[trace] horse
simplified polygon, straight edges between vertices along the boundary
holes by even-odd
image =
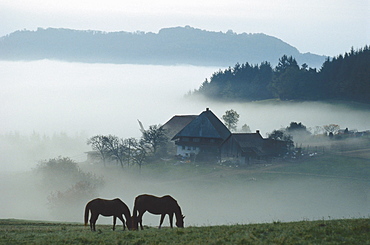
[[[97,198],[90,201],[86,204],[84,219],[86,227],[88,223],[89,211],[91,212],[90,227],[91,231],[95,231],[95,225],[99,215],[108,216],[113,216],[113,230],[115,230],[116,218],[118,218],[122,221],[123,225],[123,230],[125,230],[125,221],[123,218],[122,213],[125,217],[127,222],[127,227],[129,230],[133,229],[132,219],[129,208],[127,206],[123,201],[118,198],[111,200]]]
[[[184,227],[184,220],[185,216],[183,216],[180,207],[175,199],[168,195],[162,197],[158,197],[150,195],[144,194],[145,195],[140,195],[135,198],[133,214],[135,227],[137,230],[138,226],[138,222],[140,224],[141,230],[143,230],[142,219],[143,214],[147,211],[150,213],[157,215],[161,215],[160,223],[159,225],[159,229],[161,228],[165,215],[168,214],[171,228],[173,228],[173,216],[175,213],[176,219],[176,226],[182,228]]]

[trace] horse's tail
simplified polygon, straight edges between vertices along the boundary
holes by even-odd
[[[87,226],[88,224],[88,219],[90,207],[89,208],[90,204],[89,206],[90,203],[88,203],[85,208],[84,219],[84,225]]]

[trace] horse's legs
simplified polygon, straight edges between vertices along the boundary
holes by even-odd
[[[169,215],[170,227],[173,228],[173,213],[169,213],[171,214],[167,214]]]
[[[115,216],[113,216],[113,232],[115,230],[116,220],[117,217]]]
[[[137,222],[140,224],[141,230],[143,230],[142,219],[142,217],[145,212],[146,211],[141,212],[143,211],[139,211],[139,214],[137,218]]]
[[[164,219],[165,215],[166,214],[161,214],[160,222],[159,226],[159,230],[160,229]]]
[[[95,226],[96,222],[98,218],[99,214],[93,213],[91,213],[90,223],[90,227],[92,231],[96,231]]]
[[[121,221],[123,225],[123,230],[125,230],[125,220],[123,218],[122,214],[119,216],[117,216]]]

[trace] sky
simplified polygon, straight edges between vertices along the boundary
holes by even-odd
[[[322,55],[335,56],[350,51],[351,47],[360,48],[370,43],[370,0],[310,0],[230,0],[226,1],[196,0],[159,0],[155,1],[145,0],[128,1],[124,0],[26,0],[0,0],[0,36],[6,35],[17,30],[35,30],[39,27],[44,28],[52,27],[57,28],[68,28],[82,30],[119,31],[140,31],[157,33],[162,28],[181,26],[187,25],[204,30],[225,32],[231,30],[237,33],[264,33],[278,38],[297,48],[302,53],[309,52]]]

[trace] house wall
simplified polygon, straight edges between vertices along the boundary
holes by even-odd
[[[177,155],[180,155],[184,157],[190,157],[191,154],[198,154],[200,152],[200,148],[195,146],[189,146],[177,145]]]
[[[221,143],[221,139],[203,138],[198,138],[182,137],[177,141],[175,143],[177,146],[177,153],[175,154],[185,157],[189,157],[192,153],[197,155],[201,152],[207,154],[218,155],[218,150]]]
[[[239,146],[231,136],[230,138],[225,141],[222,145],[221,150],[221,156],[224,157],[237,157],[241,155],[241,150]]]
[[[232,162],[236,164],[244,164],[249,160],[244,156],[242,156],[242,151],[239,146],[231,136],[230,138],[223,143],[221,149],[221,161],[228,161]]]

